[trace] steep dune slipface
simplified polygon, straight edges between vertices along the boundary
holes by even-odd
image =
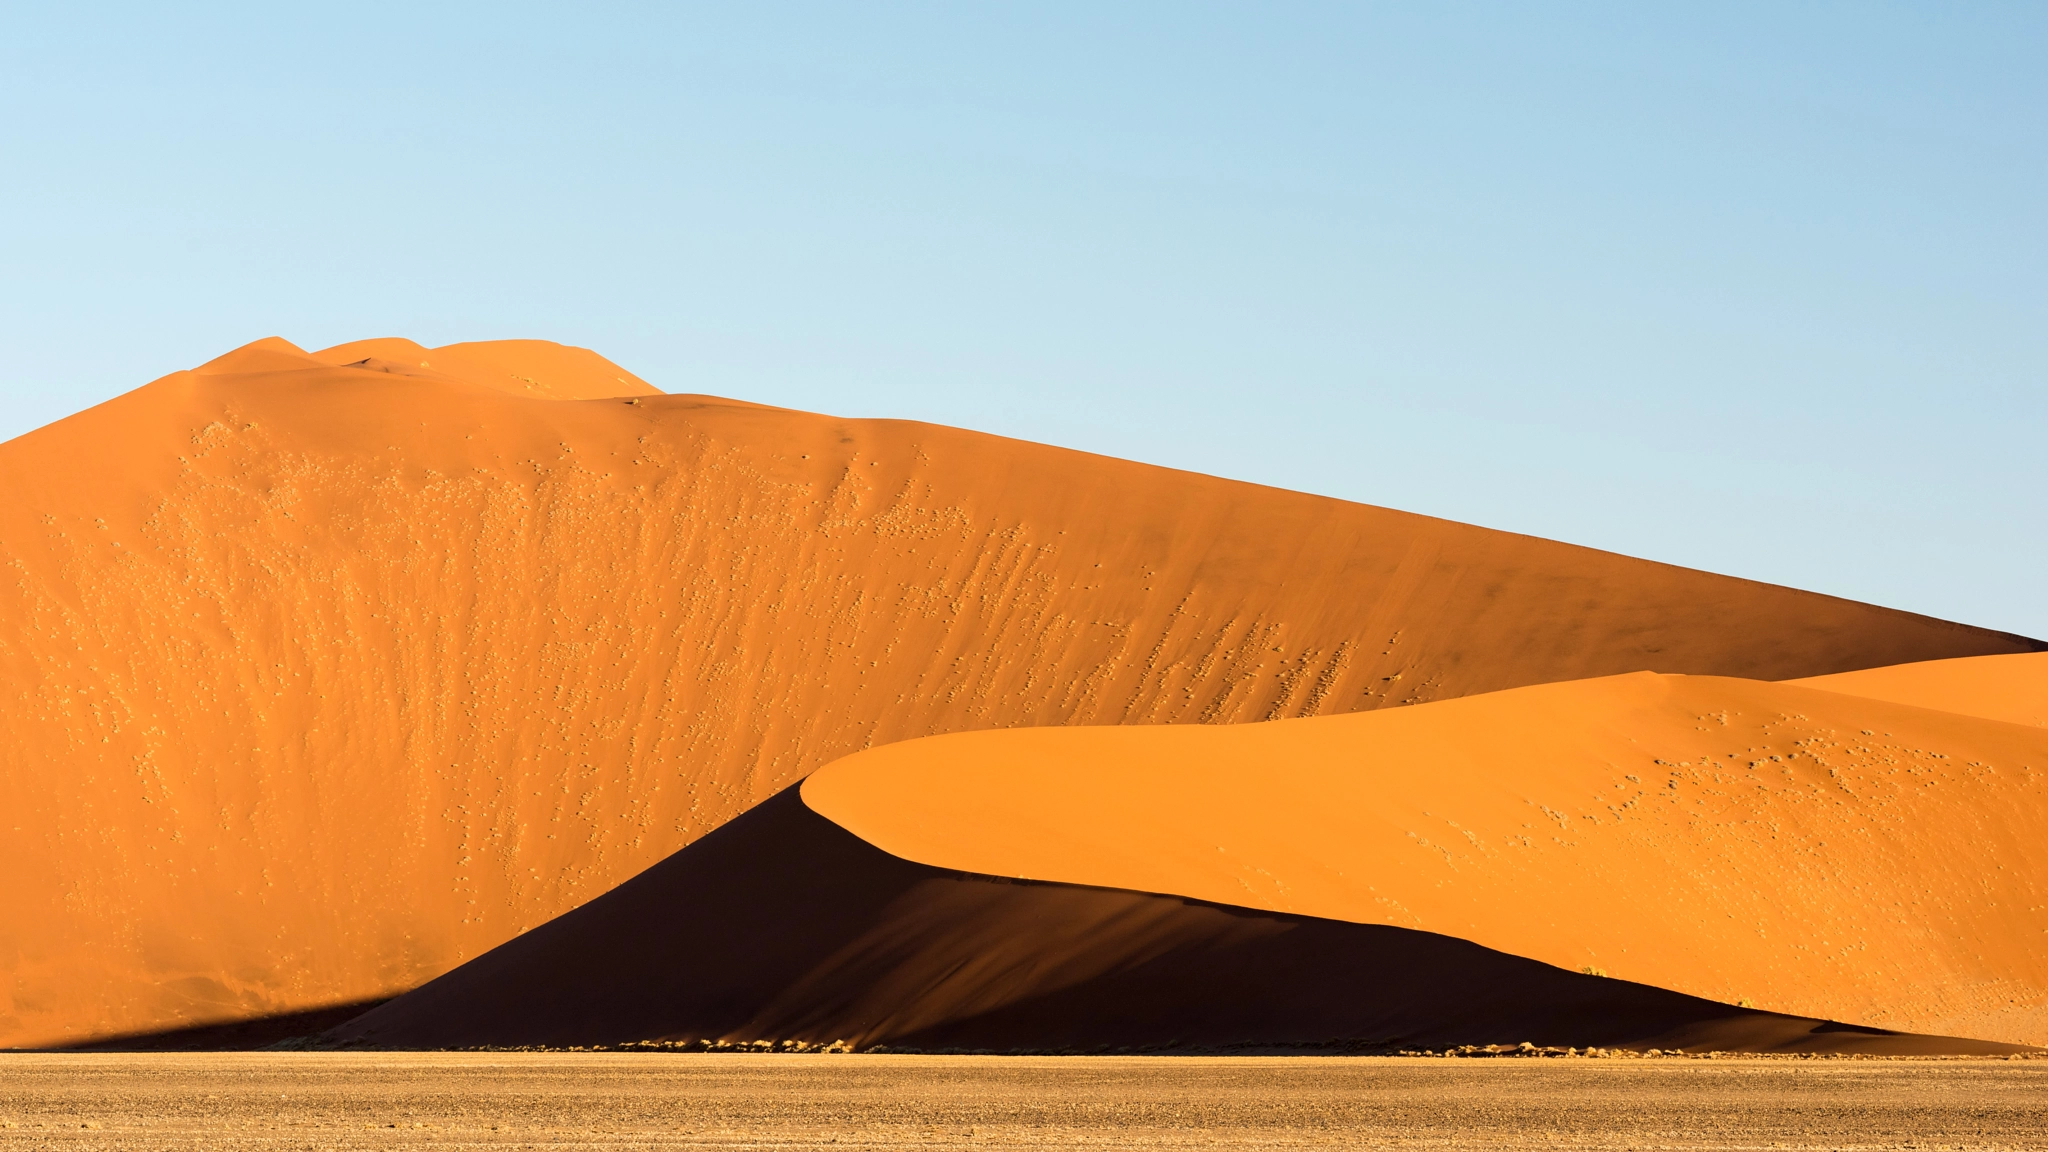
[[[2013,723],[2048,728],[2048,653],[2026,653],[1910,663],[1794,680],[1795,685]]]
[[[252,345],[0,446],[0,701],[9,734],[0,754],[0,1045],[32,1044],[305,1010],[402,991],[607,890],[828,761],[872,745],[936,733],[1026,725],[1244,721],[1365,710],[1549,680],[1650,668],[1784,679],[1902,661],[2032,649],[2032,642],[1903,613],[1410,515],[913,423],[847,420],[689,396],[659,395],[589,352],[517,341],[436,349],[385,339],[309,355],[275,339]]]
[[[1625,981],[1578,974],[1431,933],[1297,916],[1138,892],[1006,880],[929,867],[888,855],[815,814],[790,789],[604,896],[326,1034],[329,1041],[396,1047],[575,1046],[700,1041],[986,1050],[1360,1050],[1488,1044],[1910,1054],[2005,1051],[1999,1044],[1884,1032],[1748,1010]]]
[[[945,736],[869,750],[828,766],[801,785],[810,806],[883,850],[936,868],[1137,890],[1439,933],[1573,970],[1584,967],[1715,1000],[1907,1031],[2048,1044],[2048,731],[1785,685],[1647,673],[1510,691],[1372,714],[1221,728],[1071,728]]]

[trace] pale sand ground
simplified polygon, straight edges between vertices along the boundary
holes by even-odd
[[[2048,1061],[1508,1060],[1260,1058],[1072,1058],[358,1053],[352,1054],[0,1055],[0,1148],[297,1149],[587,1147],[1113,1147],[1746,1148],[2048,1148]]]

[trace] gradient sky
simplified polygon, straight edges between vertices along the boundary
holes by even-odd
[[[0,435],[11,436],[266,334],[311,347],[384,334],[426,342],[533,336],[592,346],[660,386],[843,414],[940,422],[1484,524],[2048,637],[2048,5],[1064,3],[1021,4],[0,6]]]

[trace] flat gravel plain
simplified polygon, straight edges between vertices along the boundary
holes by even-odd
[[[1557,1059],[1048,1057],[546,1053],[240,1053],[228,1054],[0,1054],[0,1149],[764,1148],[1119,1148],[2048,1149],[2048,1060]]]

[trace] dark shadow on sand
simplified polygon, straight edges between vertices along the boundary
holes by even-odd
[[[163,1052],[255,1050],[270,1047],[284,1041],[313,1037],[390,1001],[387,997],[336,1004],[321,1008],[176,1029],[96,1037],[42,1050],[80,1052],[159,1051]]]

